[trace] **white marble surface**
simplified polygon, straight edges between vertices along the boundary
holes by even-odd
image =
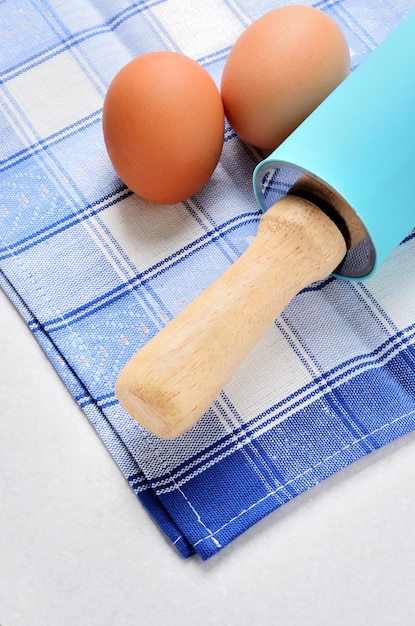
[[[54,371],[38,345],[6,297],[0,291],[0,626],[189,626],[194,624],[240,626],[257,624],[261,626],[413,626],[415,619],[413,584],[415,577],[415,436],[411,434],[336,475],[284,507],[254,527],[216,557],[205,563],[196,558],[185,560],[178,556],[136,499],[114,462]]]

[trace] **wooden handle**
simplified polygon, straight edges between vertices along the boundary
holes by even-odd
[[[172,439],[188,431],[204,414],[266,330],[294,296],[303,288],[312,282],[325,278],[336,268],[346,253],[345,241],[334,222],[312,203],[294,196],[286,196],[273,205],[261,218],[257,235],[246,251],[225,273],[133,356],[120,373],[116,385],[116,396],[129,413],[148,430],[163,438]]]

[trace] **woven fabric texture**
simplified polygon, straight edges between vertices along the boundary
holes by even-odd
[[[186,54],[204,66],[219,86],[222,69],[231,45],[251,22],[271,9],[293,3],[265,0],[26,0],[0,1],[0,280],[77,403],[81,407],[144,506],[183,556],[211,557],[256,522],[313,485],[415,427],[415,241],[411,232],[369,281],[353,282],[330,278],[302,291],[278,318],[199,423],[188,434],[168,442],[148,433],[124,411],[113,394],[118,373],[133,353],[213,281],[245,250],[255,233],[261,213],[252,190],[252,171],[264,154],[242,142],[226,124],[223,153],[211,180],[196,196],[173,206],[155,206],[130,192],[115,174],[104,147],[101,122],[103,98],[114,75],[129,60],[151,50],[174,50]],[[415,7],[415,1],[358,0],[323,1],[303,3],[324,10],[338,22],[348,39],[353,70]]]

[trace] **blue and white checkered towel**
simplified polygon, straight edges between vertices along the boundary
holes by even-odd
[[[259,15],[289,2],[262,0],[4,0],[0,1],[0,147],[1,165],[0,204],[0,283],[16,305],[63,380],[117,462],[136,494],[182,555],[197,553],[206,560],[261,518],[336,471],[415,428],[415,238],[410,234],[370,281],[353,283],[331,278],[300,293],[277,320],[198,425],[176,441],[163,441],[143,430],[117,403],[113,390],[118,372],[133,353],[237,258],[255,233],[260,212],[254,198],[251,180],[254,167],[264,156],[242,143],[228,126],[221,160],[209,184],[191,200],[172,206],[153,206],[134,195],[117,179],[105,152],[101,127],[102,102],[111,79],[126,62],[144,52],[166,49],[177,50],[201,62],[218,84],[226,55],[239,34]],[[353,68],[415,7],[415,0],[323,0],[312,3],[338,21],[349,41]]]

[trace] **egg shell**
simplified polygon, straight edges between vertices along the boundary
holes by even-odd
[[[309,6],[291,5],[272,10],[251,24],[236,41],[229,54],[223,70],[221,85],[221,92],[228,121],[237,134],[246,142],[260,148],[273,150],[309,115],[350,72],[350,55],[346,38],[336,21],[321,10]]]
[[[219,90],[208,72],[194,60],[182,54],[169,51],[147,53],[134,59],[121,69],[110,84],[104,100],[102,121],[105,144],[111,161],[118,175],[130,189],[143,198],[156,203],[167,204],[183,201],[197,192],[210,178],[219,160],[224,140],[224,110]]]

